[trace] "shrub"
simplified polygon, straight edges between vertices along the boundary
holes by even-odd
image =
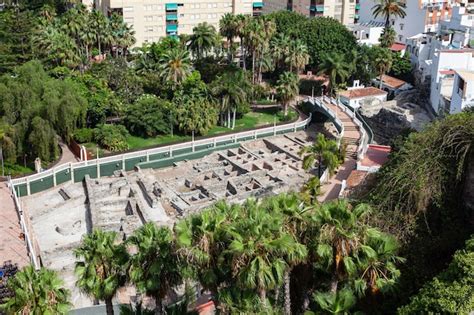
[[[132,105],[127,110],[126,124],[131,133],[141,136],[148,137],[153,137],[160,133],[165,134],[170,132],[173,121],[174,114],[172,109],[172,105],[167,101],[163,100],[151,95],[143,95]]]
[[[283,111],[279,111],[277,114],[278,119],[282,122],[288,122],[296,119],[298,115],[295,111],[291,110],[290,110],[287,115],[286,114],[285,116]]]
[[[129,135],[127,129],[122,125],[112,125],[104,124],[94,129],[94,138],[97,143],[103,147],[113,152],[122,151],[128,149],[128,145],[126,139],[127,136]]]
[[[94,136],[94,129],[88,128],[83,128],[76,130],[74,134],[74,140],[78,142],[79,143],[85,143],[90,142],[93,140]]]

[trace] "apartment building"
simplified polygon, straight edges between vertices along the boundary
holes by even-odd
[[[431,32],[436,32],[438,29],[441,21],[449,20],[450,18],[453,6],[459,5],[460,0],[405,0],[405,6],[406,18],[401,18],[393,17],[390,22],[392,26],[397,33],[397,42],[404,43],[406,39],[420,33]],[[360,0],[359,21],[364,22],[376,21],[377,22],[385,22],[385,18],[379,15],[376,19],[373,15],[373,7],[379,2],[375,0]]]
[[[334,18],[343,24],[348,25],[354,24],[358,21],[359,15],[358,13],[360,8],[359,0],[264,0],[263,13],[269,13],[281,10],[287,10],[297,12],[309,17],[316,17],[325,16]]]
[[[109,15],[115,12],[123,16],[124,21],[128,24],[133,26],[135,33],[136,41],[136,45],[139,46],[146,42],[154,42],[165,36],[176,36],[180,34],[191,34],[194,27],[201,23],[206,22],[212,25],[218,30],[219,26],[219,21],[224,14],[228,13],[258,16],[262,13],[263,4],[262,0],[177,0],[180,2],[173,2],[169,0],[95,0],[94,4],[95,8],[101,10],[104,14]],[[83,0],[89,2],[92,0]]]

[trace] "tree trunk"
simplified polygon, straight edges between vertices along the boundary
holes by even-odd
[[[262,304],[262,305],[266,307],[267,303],[266,302],[266,290],[264,289],[258,289],[259,297]]]
[[[321,177],[322,173],[321,175],[322,165],[322,161],[321,157],[318,157],[318,177],[321,178]]]
[[[386,28],[387,30],[390,26],[390,16],[389,13],[386,17],[385,29]]]
[[[241,52],[241,56],[243,63],[243,69],[246,70],[246,64],[244,48],[243,41],[243,37],[240,37]]]
[[[163,306],[161,297],[158,295],[156,295],[155,298],[155,315],[158,315],[163,313]]]
[[[380,80],[379,85],[379,89],[382,89],[383,83],[382,76],[383,78],[383,72],[380,72],[380,76],[379,80],[380,78],[379,82]]]
[[[233,120],[232,129],[233,131],[235,127],[236,115],[236,109],[234,106],[233,111]]]
[[[106,300],[105,298],[106,310],[106,314],[109,315],[113,315],[114,313],[112,301],[112,298],[107,298]]]
[[[287,116],[288,114],[288,103],[285,102],[284,107],[284,116]]]
[[[230,110],[228,107],[227,112],[227,127],[230,128],[231,128],[231,117]]]
[[[333,276],[330,282],[330,292],[332,293],[336,293],[338,288],[338,280],[337,275],[333,275]]]
[[[252,82],[254,85],[255,81],[255,50],[252,54]]]
[[[291,315],[291,305],[290,286],[290,270],[286,270],[284,276],[284,287],[285,295],[284,310],[284,314],[287,315]]]

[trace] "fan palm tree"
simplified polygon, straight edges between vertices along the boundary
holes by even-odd
[[[217,44],[216,39],[216,31],[214,27],[206,22],[200,23],[195,27],[193,29],[193,33],[191,36],[189,46],[195,57],[199,59],[206,56]]]
[[[374,53],[373,66],[379,75],[379,88],[382,89],[383,83],[383,75],[389,71],[392,65],[392,54],[390,50],[386,48],[378,47],[374,47]]]
[[[352,68],[350,63],[346,61],[344,55],[336,52],[332,52],[325,55],[322,59],[322,61],[319,66],[319,75],[324,74],[329,78],[329,94],[332,96],[337,84],[342,82],[347,79],[350,75],[351,68]]]
[[[90,234],[85,236],[82,241],[79,247],[73,250],[77,260],[76,262],[75,271],[78,279],[76,285],[84,292],[95,299],[105,301],[107,314],[114,315],[112,300],[119,288],[125,283],[128,260],[128,255],[124,244],[117,244],[117,232],[106,232],[99,230],[95,230]]]
[[[241,54],[243,69],[246,70],[246,57],[245,40],[247,24],[249,23],[250,19],[248,16],[241,14],[237,15],[236,16],[236,36],[238,36],[240,41]]]
[[[314,143],[310,146],[305,146],[300,150],[299,155],[303,157],[303,168],[307,170],[311,169],[314,165],[317,160],[318,163],[318,178],[321,178],[322,174],[322,167],[323,165],[329,169],[332,174],[339,164],[338,146],[336,141],[327,139],[323,134],[319,133],[316,138]]]
[[[234,39],[237,35],[237,30],[238,24],[237,26],[238,21],[236,16],[235,15],[230,13],[225,13],[222,17],[219,22],[219,30],[221,35],[225,37],[227,41],[228,57],[230,62],[232,62],[234,58],[233,53],[232,46],[233,48]]]
[[[94,9],[90,15],[89,20],[91,28],[95,30],[95,42],[97,46],[99,54],[100,56],[102,54],[102,50],[103,44],[107,42],[109,35],[110,30],[108,26],[108,21],[106,17],[100,11],[95,10]]]
[[[372,12],[375,18],[376,18],[380,15],[385,18],[385,28],[390,27],[390,18],[393,16],[403,18],[406,16],[405,7],[405,0],[378,0],[378,3],[372,7]]]
[[[291,73],[295,69],[296,74],[299,74],[309,62],[309,56],[307,46],[299,39],[291,41],[289,46],[288,53],[285,59],[286,63],[289,64],[289,68]]]
[[[325,314],[343,315],[350,314],[350,310],[356,303],[356,298],[351,290],[346,288],[336,292],[316,292],[314,295],[314,300],[318,305],[320,309],[324,311]],[[311,311],[309,314],[313,314]]]
[[[278,33],[272,38],[271,43],[271,48],[270,50],[273,57],[276,63],[278,68],[282,68],[285,67],[287,58],[288,58],[289,53],[290,45],[292,41],[288,35],[280,33]]]
[[[31,265],[23,268],[21,271],[17,272],[13,278],[8,279],[7,284],[8,288],[14,293],[14,296],[8,298],[4,304],[0,306],[0,310],[6,311],[6,314],[30,314],[34,315],[53,314],[67,314],[71,306],[68,300],[69,296],[69,291],[64,288],[63,282],[54,271],[43,268],[37,271]]]
[[[127,239],[127,243],[136,249],[137,253],[131,257],[131,264],[129,272],[130,278],[138,290],[154,297],[156,305],[155,314],[162,313],[163,309],[162,301],[170,290],[181,283],[182,279],[179,268],[179,262],[176,254],[172,232],[166,227],[158,227],[152,222],[146,224],[134,232],[134,234]]]
[[[211,88],[211,93],[221,101],[221,111],[223,112],[227,111],[227,127],[233,129],[235,128],[236,112],[237,108],[247,103],[249,90],[251,87],[243,70],[239,70],[232,72],[227,72],[215,80]],[[230,112],[233,112],[232,125],[231,123]]]
[[[363,244],[367,234],[367,226],[365,222],[370,211],[370,209],[367,205],[361,204],[353,208],[345,201],[334,201],[323,204],[315,213],[314,219],[320,227],[316,248],[317,257],[319,257],[320,264],[332,273],[332,277],[330,283],[330,290],[333,294],[337,292],[339,282],[348,277],[354,276],[357,272],[357,254]]]
[[[165,82],[171,83],[172,86],[175,87],[182,82],[191,74],[192,68],[188,51],[179,47],[175,47],[164,53],[161,57],[159,63],[160,63],[159,67],[160,75]]]
[[[288,106],[294,98],[298,95],[299,91],[299,79],[294,73],[290,72],[283,72],[280,76],[277,82],[276,90],[277,96],[282,103],[285,117],[288,114]]]
[[[314,176],[303,185],[301,189],[300,194],[305,204],[310,205],[314,205],[317,201],[317,196],[321,194],[320,193],[321,185],[319,177]]]
[[[396,239],[392,236],[381,232],[375,229],[369,229],[367,232],[368,238],[361,247],[358,257],[358,263],[361,275],[359,279],[355,280],[355,288],[359,296],[364,296],[367,289],[373,296],[380,291],[387,291],[392,288],[400,276],[400,272],[397,268],[397,264],[404,262],[404,258],[397,256],[399,249],[399,245]]]
[[[389,48],[395,43],[396,37],[396,31],[391,27],[387,27],[389,28],[384,28],[381,35],[379,39],[380,45],[380,46],[385,48]]]

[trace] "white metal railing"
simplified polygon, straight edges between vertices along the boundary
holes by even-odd
[[[40,269],[40,264],[32,241],[30,235],[27,224],[26,224],[22,208],[16,192],[14,186],[12,182],[11,177],[8,177],[8,186],[11,192],[12,198],[14,202],[16,210],[18,214],[20,221],[20,226],[25,236],[27,247],[32,263],[36,270]]]
[[[124,169],[125,167],[125,162],[132,158],[142,157],[146,156],[146,160],[148,163],[150,155],[161,153],[169,153],[168,156],[172,157],[174,151],[182,149],[191,149],[193,153],[196,147],[207,145],[207,148],[214,148],[221,143],[230,141],[235,143],[239,142],[239,139],[247,138],[251,136],[255,139],[261,135],[275,135],[279,132],[284,131],[295,131],[299,128],[307,126],[311,121],[311,115],[302,121],[281,125],[275,125],[270,127],[220,136],[174,144],[172,145],[126,153],[92,160],[63,164],[36,174],[10,180],[14,187],[20,185],[26,184],[27,194],[30,195],[30,182],[41,180],[51,176],[53,177],[54,185],[56,185],[56,181],[55,174],[60,171],[69,170],[71,173],[71,179],[74,180],[73,175],[75,170],[88,166],[98,165],[98,167],[104,163],[121,162]]]

